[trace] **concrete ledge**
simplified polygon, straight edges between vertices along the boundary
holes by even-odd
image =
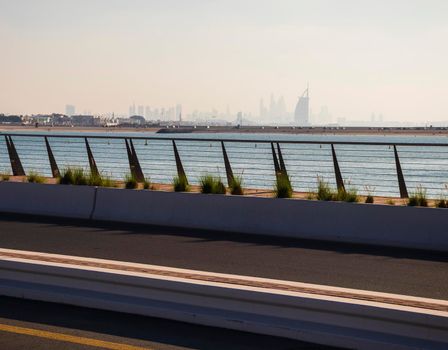
[[[448,234],[443,228],[448,226],[448,209],[406,207],[352,203],[264,198],[241,196],[207,195],[195,193],[184,193],[126,190],[99,188],[94,219],[196,228],[278,236],[381,245],[434,250],[448,251]]]
[[[394,206],[351,203],[280,199],[243,196],[207,195],[196,193],[183,193],[105,188],[96,188],[85,186],[47,185],[41,184],[0,182],[0,212],[7,212],[114,221],[225,231],[249,234],[253,234],[379,245],[443,251],[448,251],[448,233],[444,228],[448,227],[448,209]]]
[[[92,212],[96,188],[83,186],[47,185],[43,184],[6,182],[0,182],[0,212],[6,212],[64,217],[88,219]]]
[[[50,262],[46,263],[24,259],[0,258],[0,294],[4,295],[69,304],[171,319],[207,325],[285,337],[323,344],[352,348],[375,349],[419,349],[423,348],[444,349],[448,346],[448,316],[446,312],[383,304],[379,302],[367,302],[299,293],[221,283],[198,281],[144,273],[129,272],[86,266],[85,262],[98,259],[70,257],[80,260],[84,265]]]

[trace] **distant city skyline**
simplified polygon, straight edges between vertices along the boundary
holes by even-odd
[[[21,114],[64,112],[66,104],[76,106],[76,112],[128,114],[128,106],[135,101],[137,114],[142,106],[144,115],[146,106],[171,106],[177,119],[176,104],[182,103],[182,118],[205,111],[216,110],[233,121],[239,111],[256,117],[260,111],[260,97],[269,114],[271,107],[271,92],[275,93],[273,106],[292,114],[296,103],[308,80],[312,89],[311,109],[317,111],[327,105],[335,122],[339,119],[371,121],[371,113],[383,114],[387,120],[416,123],[448,120],[448,109],[445,102],[448,85],[448,45],[443,44],[448,36],[448,2],[443,0],[379,0],[373,1],[342,0],[336,3],[328,0],[238,1],[206,2],[198,0],[182,1],[109,1],[105,0],[77,1],[42,0],[38,2],[19,0],[0,0],[0,48],[2,55],[0,74],[3,86],[0,96],[0,113]]]

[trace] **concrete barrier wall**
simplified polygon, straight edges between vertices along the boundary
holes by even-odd
[[[80,218],[90,218],[102,220],[161,225],[288,237],[313,239],[448,251],[448,210],[444,209],[362,204],[354,203],[330,202],[216,195],[207,195],[196,193],[182,193],[102,188],[96,189],[92,187],[2,182],[0,186],[0,212],[10,212]]]
[[[318,343],[351,348],[380,349],[446,348],[448,341],[447,317],[446,313],[376,303],[351,300],[342,301],[337,298],[306,295],[292,292],[277,292],[273,290],[173,278],[120,271],[114,272],[91,268],[50,263],[41,264],[24,261],[11,261],[0,259],[0,295],[4,295],[62,303],[171,319],[187,322],[292,338]]]
[[[92,212],[96,188],[91,187],[71,186],[61,186],[42,184],[8,182],[0,182],[0,212],[6,212],[67,217],[88,219]]]
[[[95,219],[175,226],[289,237],[372,244],[448,251],[448,210],[444,209],[378,205],[372,205],[356,203],[330,202],[233,196],[147,191],[123,190],[100,188],[97,195],[97,203],[94,215]]]

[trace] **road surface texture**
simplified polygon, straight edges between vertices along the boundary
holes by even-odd
[[[117,260],[224,273],[262,277],[400,294],[448,300],[448,258],[447,254],[414,250],[301,240],[242,234],[127,224],[6,214],[0,214],[0,247],[5,248]]]
[[[4,297],[0,297],[0,346],[2,350],[36,349],[55,350],[91,350],[95,349],[124,350],[156,350],[205,349],[221,350],[234,349],[238,350],[249,349],[277,349],[282,350],[305,349],[334,349],[329,347],[320,346],[292,340],[241,332],[194,325],[178,322],[126,314],[41,302]]]

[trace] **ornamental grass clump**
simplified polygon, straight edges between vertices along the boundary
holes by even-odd
[[[416,188],[415,192],[412,193],[408,199],[408,206],[417,206],[426,207],[428,206],[428,202],[426,196],[426,189],[425,189],[420,185]]]
[[[318,177],[318,187],[316,197],[316,199],[323,201],[334,201],[355,202],[359,202],[359,198],[356,187],[351,187],[348,189],[341,188],[336,191],[333,190],[328,183],[329,182],[324,181],[322,177]]]
[[[108,187],[115,187],[115,183],[110,177],[99,174],[94,173],[90,173],[87,177],[87,182],[89,186]]]
[[[199,179],[201,193],[206,194],[225,194],[226,192],[226,188],[225,186],[219,177],[216,177],[210,174],[206,174],[206,175],[201,176],[200,181]]]
[[[317,178],[318,183],[318,187],[316,197],[317,200],[326,201],[330,201],[334,200],[335,195],[333,191],[329,185],[327,181],[326,183],[321,176]]]
[[[447,197],[448,185],[445,184],[445,188],[443,192],[441,194],[439,198],[435,203],[435,206],[438,208],[448,208],[448,201]]]
[[[187,180],[186,176],[174,176],[172,184],[173,184],[173,188],[175,192],[188,192],[190,187]]]
[[[350,203],[358,202],[359,200],[357,192],[357,188],[352,187],[347,190],[343,189],[339,189],[335,195],[335,200],[337,201],[352,202]]]
[[[143,183],[143,189],[148,190],[151,188],[151,184],[149,180],[150,179],[145,179]]]
[[[274,187],[274,194],[276,198],[291,198],[293,193],[293,189],[288,175],[284,173],[278,173],[276,177],[276,181]]]
[[[439,208],[448,208],[448,200],[442,198],[438,200],[437,200],[435,204],[436,207]]]
[[[373,189],[369,186],[365,186],[365,190],[367,193],[367,195],[365,199],[365,203],[369,204],[373,204],[374,203],[374,199],[373,195],[374,189]]]
[[[89,175],[85,172],[83,168],[76,168],[68,167],[62,171],[62,173],[58,180],[59,184],[68,185],[81,185],[81,186],[90,184],[89,183]]]
[[[242,185],[243,181],[242,176],[234,176],[230,182],[229,189],[231,194],[234,195],[243,195],[244,193]]]
[[[45,182],[45,177],[34,171],[30,171],[27,177],[27,182],[32,183],[36,183],[41,184]]]
[[[125,188],[128,189],[134,189],[138,188],[138,182],[136,176],[132,174],[126,174],[125,177],[124,181],[125,183]]]
[[[374,197],[371,195],[367,195],[365,201],[365,203],[369,204],[373,204],[374,202]]]

